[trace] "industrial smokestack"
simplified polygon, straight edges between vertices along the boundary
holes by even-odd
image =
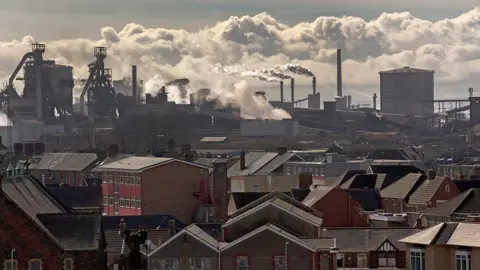
[[[377,109],[377,105],[376,107],[377,101],[377,96],[375,92],[373,95],[373,108],[375,112]]]
[[[338,97],[342,97],[343,96],[342,89],[342,64],[341,49],[337,49],[337,95]]]
[[[283,104],[284,100],[284,82],[282,81],[280,81],[280,100]]]
[[[312,79],[312,83],[313,93],[315,96],[316,92],[316,86],[317,82],[316,81],[316,77],[313,77]]]
[[[138,100],[137,80],[137,68],[134,64],[132,67],[132,94],[134,102],[134,104],[137,104]]]
[[[291,103],[294,104],[295,98],[295,82],[294,78],[291,78]]]

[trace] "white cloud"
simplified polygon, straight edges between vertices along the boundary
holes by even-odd
[[[197,32],[189,32],[181,30],[147,28],[133,23],[127,25],[119,31],[111,27],[103,27],[99,40],[91,40],[82,38],[66,40],[55,40],[46,42],[47,50],[46,57],[74,67],[76,75],[85,77],[87,70],[86,65],[93,60],[93,46],[106,46],[108,50],[107,66],[113,69],[114,77],[119,78],[129,74],[131,64],[137,64],[139,68],[139,76],[148,79],[159,73],[165,79],[186,77],[193,81],[214,81],[219,78],[211,72],[211,65],[217,63],[225,65],[238,65],[250,68],[266,68],[291,62],[297,63],[310,69],[316,74],[318,84],[326,86],[335,84],[335,54],[337,48],[342,48],[345,61],[343,66],[345,83],[351,88],[365,89],[378,84],[378,71],[407,66],[436,70],[437,84],[448,83],[462,83],[480,75],[480,26],[480,8],[476,8],[455,18],[436,21],[429,21],[414,17],[409,12],[393,13],[384,13],[374,20],[369,21],[356,17],[320,17],[311,22],[303,22],[292,26],[281,23],[268,14],[262,13],[255,16],[233,17]],[[25,52],[30,51],[30,45],[35,39],[29,36],[17,41],[0,42],[0,78],[5,78],[9,76]],[[308,83],[299,79],[299,83]]]

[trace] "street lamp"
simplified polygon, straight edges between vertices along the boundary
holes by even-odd
[[[10,256],[11,261],[11,265],[10,270],[14,270],[15,269],[14,266],[14,254],[16,250],[14,247],[11,251]]]
[[[288,248],[289,242],[287,242],[289,241],[285,242],[284,250],[285,264],[285,270],[288,270]]]

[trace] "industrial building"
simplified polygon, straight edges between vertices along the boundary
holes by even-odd
[[[407,67],[403,67],[403,68],[380,72],[380,100],[381,112],[388,113],[411,115],[417,115],[426,116],[434,113],[434,104],[428,101],[434,100],[434,71]]]

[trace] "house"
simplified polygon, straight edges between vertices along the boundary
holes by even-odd
[[[34,156],[28,161],[31,163],[30,168],[31,173],[40,179],[51,178],[60,183],[66,183],[72,186],[84,186],[84,180],[90,176],[90,171],[106,157],[93,153],[42,153],[44,154]]]
[[[279,147],[277,152],[252,152],[246,153],[243,151],[240,152],[240,159],[232,166],[228,170],[228,177],[239,176],[264,175],[284,175],[284,166],[286,162],[297,161],[305,161],[300,157],[293,153],[289,153],[285,147]]]
[[[0,199],[0,255],[0,264],[5,269],[76,269],[80,270],[87,269],[106,269],[105,252],[105,238],[100,215],[75,213],[56,199],[34,176],[28,174],[28,171],[21,160],[15,168],[10,167],[6,176],[1,180]]]
[[[323,227],[369,227],[368,220],[364,213],[360,203],[354,200],[348,191],[337,187],[327,187],[319,186],[309,193],[302,203],[322,213]]]
[[[78,186],[60,185],[55,186],[47,186],[47,189],[55,198],[68,207],[74,210],[78,213],[103,213],[103,204],[102,187],[98,185],[96,186]]]
[[[433,269],[438,270],[465,269],[467,270],[480,268],[479,254],[480,250],[480,245],[477,239],[480,239],[480,224],[476,223],[467,223],[449,222],[439,224],[428,228],[399,240],[407,245],[407,263],[407,269],[415,270],[416,269]]]
[[[230,182],[231,192],[271,192],[275,191],[284,192],[289,192],[293,188],[306,188],[310,187],[313,183],[313,179],[312,175],[308,174],[300,174],[298,175],[262,175],[240,176],[231,176]]]
[[[197,164],[171,158],[165,158],[132,156],[124,159],[99,166],[93,170],[97,172],[101,172],[103,181],[104,211],[105,215],[121,216],[128,215],[147,215],[166,214],[176,216],[182,223],[191,224],[201,204],[204,193],[215,191],[217,201],[221,200],[224,213],[226,217],[228,204],[227,191],[226,169],[222,169],[222,163],[214,168],[212,173],[213,185],[210,189],[210,168]],[[210,196],[211,201],[216,199]]]
[[[380,193],[384,201],[385,211],[392,213],[399,213],[411,211],[419,211],[434,207],[441,203],[443,203],[458,195],[460,192],[451,179],[447,177],[437,177],[430,179],[426,174],[409,174],[381,191]]]
[[[429,214],[447,217],[476,217],[480,211],[480,204],[478,203],[480,200],[480,189],[476,188],[468,190],[445,202],[433,208],[428,210],[427,213]]]
[[[195,225],[189,226],[149,253],[149,269],[168,269],[175,267],[182,269],[225,269],[229,270],[244,269],[284,269],[287,263],[289,269],[334,269],[334,259],[335,255],[332,250],[334,242],[331,238],[316,246],[304,241],[302,237],[318,237],[319,229],[322,223],[321,214],[284,194],[277,192],[272,192],[243,207],[232,214],[223,226],[223,239],[218,240]]]

